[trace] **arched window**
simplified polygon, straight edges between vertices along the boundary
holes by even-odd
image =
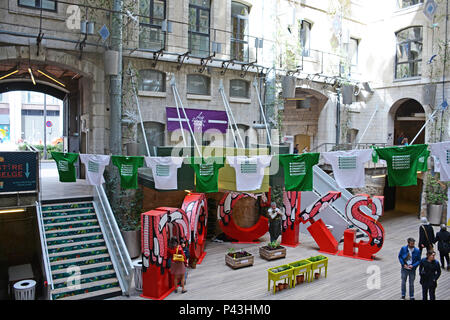
[[[229,93],[230,97],[244,98],[248,99],[250,97],[249,94],[249,86],[250,88],[249,82],[241,79],[233,79],[231,80],[230,81],[230,86]]]
[[[139,91],[164,92],[166,91],[166,80],[165,73],[156,70],[152,70],[148,69],[149,70],[141,70],[139,73]]]
[[[203,95],[207,96],[211,95],[211,79],[208,77],[203,75],[197,74],[189,74],[191,75],[187,75],[187,94],[199,95]]]
[[[397,46],[395,64],[395,78],[397,79],[420,76],[422,72],[420,72],[422,61],[422,45],[423,47],[422,27],[417,26],[404,29],[396,33]]]

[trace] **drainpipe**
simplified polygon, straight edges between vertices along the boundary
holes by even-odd
[[[112,16],[111,41],[111,46],[113,50],[118,52],[118,71],[117,75],[111,75],[110,78],[110,142],[109,140],[111,154],[120,155],[122,154],[122,136],[121,132],[122,100],[122,14],[116,12],[122,12],[122,7],[123,5],[122,0],[114,0],[113,7],[114,12]]]
[[[442,91],[442,100],[444,104],[445,98],[445,79],[446,65],[447,59],[448,39],[448,15],[449,17],[448,9],[448,5],[449,1],[447,0],[446,3],[446,15],[445,36],[444,57],[443,70]],[[444,112],[444,108],[442,108],[441,113],[441,117],[440,138],[440,142],[444,141],[443,140],[443,126]]]

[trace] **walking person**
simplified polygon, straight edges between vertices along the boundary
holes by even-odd
[[[422,290],[423,300],[428,300],[428,293],[431,300],[435,300],[435,292],[437,285],[437,281],[440,276],[441,272],[439,262],[435,258],[435,251],[431,250],[427,252],[426,257],[421,260],[419,267],[420,283],[422,286]]]
[[[185,275],[187,260],[182,247],[178,242],[178,241],[175,237],[172,241],[173,246],[167,250],[169,254],[172,258],[170,272],[174,275],[174,279],[175,293],[179,292],[178,291],[178,286],[180,282],[182,289],[181,293],[188,292],[185,288]]]
[[[299,144],[296,144],[293,150],[293,154],[299,154],[299,149],[298,148]]]
[[[185,284],[186,284],[188,272],[190,256],[189,246],[186,242],[185,240],[181,240],[181,245],[186,258],[185,279]]]
[[[276,241],[281,234],[281,219],[283,214],[282,213],[280,209],[276,207],[276,202],[271,202],[271,208],[268,209],[269,221],[269,226],[270,242],[272,242]]]
[[[445,259],[447,263],[447,271],[450,271],[450,259],[449,255],[450,251],[450,232],[447,231],[447,226],[444,224],[442,224],[439,232],[436,233],[435,240],[435,241],[439,244],[437,245],[440,256],[441,269],[445,269]]]
[[[433,250],[433,245],[435,241],[435,237],[434,230],[430,223],[428,221],[426,217],[422,217],[421,220],[421,225],[419,228],[419,244],[418,242],[420,252],[420,256],[422,256],[422,250],[425,249],[429,251],[429,250]]]
[[[409,280],[409,292],[410,300],[414,300],[414,283],[416,275],[416,270],[420,262],[420,253],[419,249],[415,247],[415,239],[411,238],[407,238],[407,245],[402,247],[398,255],[398,258],[401,265],[401,298],[404,300],[406,296],[406,281]]]

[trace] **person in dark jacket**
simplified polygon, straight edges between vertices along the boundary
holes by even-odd
[[[439,243],[438,244],[437,246],[439,251],[440,256],[441,268],[445,269],[445,259],[447,262],[447,270],[450,271],[450,264],[449,260],[450,260],[449,254],[450,242],[450,234],[447,230],[447,225],[443,224],[442,223],[440,231],[436,233],[435,242]]]
[[[428,250],[433,250],[432,245],[433,245],[435,241],[435,237],[434,230],[430,223],[428,221],[426,217],[422,217],[421,220],[422,224],[419,228],[419,241],[418,245],[420,252],[421,257],[422,255],[422,251],[423,249]]]
[[[415,239],[409,237],[407,241],[408,244],[400,249],[398,256],[399,261],[401,265],[401,296],[404,301],[406,294],[406,282],[409,278],[409,290],[410,300],[414,300],[414,283],[416,275],[416,269],[420,262],[420,253],[419,249],[415,247]]]
[[[190,252],[188,242],[187,244],[185,240],[181,240],[181,245],[183,249],[183,251],[186,257],[187,262],[185,270],[185,285],[186,283],[188,272],[189,260],[190,256]]]
[[[419,267],[420,283],[422,287],[423,300],[428,300],[428,293],[431,300],[435,300],[435,292],[437,285],[437,281],[440,276],[441,272],[439,262],[435,260],[435,251],[431,250],[427,252],[426,258],[421,259]]]

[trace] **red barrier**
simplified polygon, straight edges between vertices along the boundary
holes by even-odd
[[[219,225],[224,233],[229,237],[237,241],[242,242],[252,242],[258,239],[262,236],[267,233],[268,229],[268,219],[261,215],[256,224],[249,228],[243,228],[235,224],[232,217],[232,213],[233,207],[239,199],[250,196],[244,193],[226,193],[219,203],[218,208]]]
[[[189,221],[191,234],[190,235],[191,242],[190,243],[190,256],[198,259],[203,258],[205,253],[204,251],[206,240],[207,226],[208,210],[207,205],[207,201],[206,197],[204,193],[189,193],[185,198],[182,205],[182,209],[185,211]],[[201,260],[198,260],[197,264],[200,264]]]

